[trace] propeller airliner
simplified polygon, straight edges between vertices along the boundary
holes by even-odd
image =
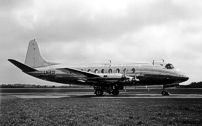
[[[83,85],[89,85],[94,87],[94,93],[98,96],[102,96],[104,92],[115,95],[119,95],[119,90],[123,90],[125,85],[126,86],[152,85],[163,85],[163,89],[161,93],[163,95],[169,95],[169,92],[166,91],[165,88],[179,85],[179,83],[187,81],[190,78],[177,69],[170,63],[161,62],[145,63],[114,63],[110,61],[109,63],[78,64],[70,65],[65,66],[59,63],[51,62],[47,61],[41,56],[37,42],[35,40],[31,40],[29,43],[27,52],[24,64],[17,61],[13,59],[8,59],[10,62],[20,69],[25,73],[34,77],[48,81],[60,83],[64,84]]]

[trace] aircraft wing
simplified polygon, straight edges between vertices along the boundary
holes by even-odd
[[[60,70],[64,72],[70,73],[71,72],[77,74],[81,74],[87,77],[100,77],[100,76],[96,74],[83,71],[77,69],[69,68],[61,68],[57,69]]]
[[[128,80],[128,82],[131,81],[133,81],[133,77],[131,77],[127,76],[123,78],[123,74],[106,74],[108,73],[103,74],[99,74],[83,71],[77,69],[71,68],[60,68],[57,70],[59,70],[68,74],[73,77],[77,78],[78,81],[83,82],[90,82],[94,83],[103,82],[106,84],[115,83],[119,81]]]

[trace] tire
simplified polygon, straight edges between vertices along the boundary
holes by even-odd
[[[113,96],[114,95],[118,95],[119,94],[119,90],[115,89],[112,91]]]
[[[162,96],[169,96],[169,93],[167,91],[163,91],[161,92]]]
[[[99,89],[98,88],[95,92],[96,96],[103,96],[103,90]]]

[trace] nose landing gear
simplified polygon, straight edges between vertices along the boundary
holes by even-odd
[[[164,90],[161,92],[162,96],[169,96],[170,94],[170,93]]]
[[[169,96],[171,94],[169,92],[165,91],[165,86],[163,84],[163,90],[161,92],[162,96]]]

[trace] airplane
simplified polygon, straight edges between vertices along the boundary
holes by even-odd
[[[48,81],[66,84],[81,85],[88,85],[93,86],[94,90],[94,94],[97,96],[103,96],[103,93],[106,92],[110,94],[117,95],[119,94],[119,90],[124,90],[125,85],[126,86],[153,85],[164,85],[161,93],[164,96],[170,94],[164,89],[167,87],[179,86],[179,83],[187,81],[190,78],[177,69],[170,63],[161,62],[145,63],[112,63],[111,61],[108,63],[102,63],[80,64],[76,64],[63,66],[61,63],[50,62],[46,60],[41,56],[37,42],[36,43],[35,39],[29,42],[28,48],[24,64],[17,61],[13,59],[8,59],[10,62],[27,74],[40,79]]]

